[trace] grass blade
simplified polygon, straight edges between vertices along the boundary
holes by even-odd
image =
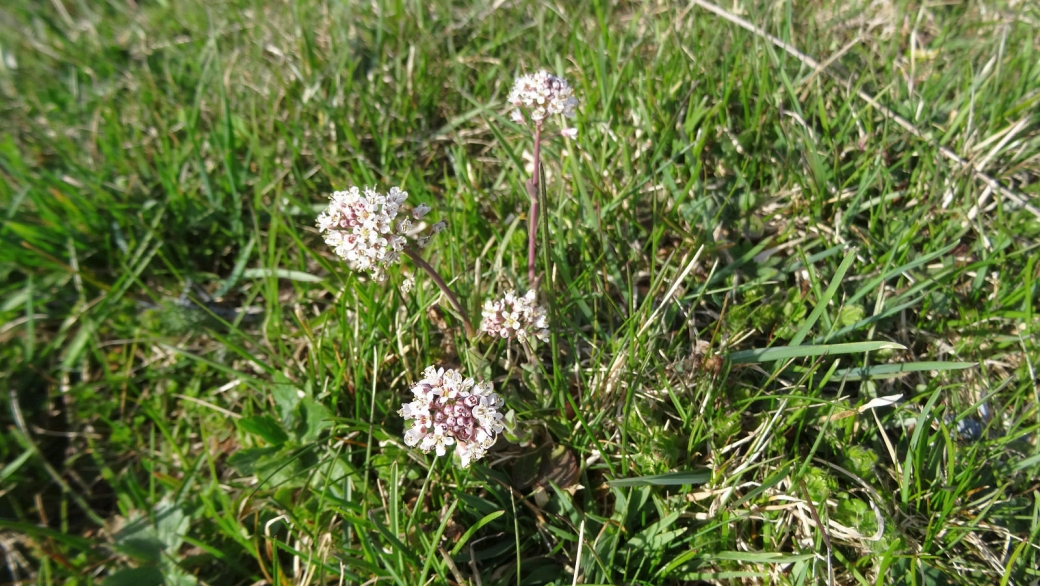
[[[836,370],[833,376],[837,380],[843,379],[847,381],[854,381],[866,379],[889,378],[901,376],[912,372],[929,371],[945,371],[965,369],[977,366],[972,362],[914,362],[910,363],[889,364],[841,369]]]
[[[755,349],[734,352],[728,355],[732,364],[743,364],[767,362],[793,358],[860,353],[886,349],[895,349],[902,350],[906,348],[899,343],[880,341],[868,341],[851,343],[811,346],[785,346]]]
[[[850,250],[846,255],[833,277],[830,284],[822,296],[819,300],[811,314],[795,335],[791,341],[790,346],[798,346],[805,338],[812,327],[823,314],[840,285],[845,274],[851,266],[852,262],[855,260],[856,250]]]
[[[297,281],[315,283],[323,281],[324,277],[319,276],[300,271],[284,269],[262,268],[248,269],[242,272],[242,278],[265,278],[273,276],[280,278]]]
[[[616,479],[608,481],[608,485],[615,488],[646,486],[670,486],[681,485],[702,484],[711,479],[711,473],[708,469],[707,470],[695,471],[677,472],[657,475],[652,475],[629,478]]]

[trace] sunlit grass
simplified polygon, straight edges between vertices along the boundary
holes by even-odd
[[[832,68],[840,82],[714,14],[688,5],[401,2],[351,3],[40,3],[17,0],[0,8],[0,403],[0,552],[0,582],[86,584],[546,584],[829,583],[849,584],[1026,583],[1040,577],[1036,368],[1038,220],[939,150],[947,147],[1021,198],[1036,198],[1040,178],[1039,70],[1032,5],[820,5],[744,4],[741,16]],[[465,336],[458,313],[425,275],[404,261],[381,284],[350,270],[324,244],[314,223],[332,191],[354,186],[400,187],[449,223],[425,254],[473,316],[489,298],[526,282],[530,135],[510,120],[505,99],[516,75],[541,68],[567,76],[578,99],[577,138],[543,144],[545,202],[538,252],[552,336],[530,355],[520,343]],[[405,446],[399,408],[430,363],[493,382],[508,411],[504,439],[470,468]],[[891,110],[887,115],[847,89],[844,79]],[[922,130],[909,133],[891,113]]]

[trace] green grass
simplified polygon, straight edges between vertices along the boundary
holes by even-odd
[[[937,142],[921,140],[837,82],[748,31],[686,3],[389,2],[105,2],[13,0],[0,6],[0,547],[0,581],[24,584],[503,584],[1027,584],[1040,577],[1037,267],[1040,221],[939,153],[946,146],[1028,200],[1040,194],[1040,64],[1034,3],[819,3],[742,3],[742,16],[813,57],[905,119]],[[525,157],[531,142],[506,116],[505,98],[517,73],[542,67],[566,76],[580,100],[579,139],[546,146],[545,294],[555,332],[530,361],[519,346],[465,337],[448,304],[422,274],[413,293],[399,292],[407,261],[381,284],[349,271],[322,242],[313,224],[330,191],[353,185],[400,186],[450,224],[427,254],[476,316],[485,297],[526,281]],[[487,458],[466,470],[403,445],[399,406],[428,363],[460,367],[494,381],[516,423]],[[891,407],[867,402],[900,395]]]

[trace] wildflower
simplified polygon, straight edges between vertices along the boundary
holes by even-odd
[[[498,300],[488,300],[485,304],[482,312],[483,320],[481,324],[481,329],[491,335],[506,338],[517,338],[523,340],[532,335],[543,341],[547,341],[549,334],[546,309],[535,304],[535,291],[528,291],[524,296],[517,296],[514,291],[507,292],[503,298]]]
[[[402,406],[398,413],[407,421],[412,421],[412,425],[404,434],[405,443],[410,446],[417,446],[425,452],[435,451],[438,456],[445,455],[447,446],[455,445],[464,469],[473,461],[481,459],[497,439],[498,434],[504,430],[503,417],[499,410],[504,404],[502,398],[494,392],[491,384],[486,382],[476,382],[471,378],[464,378],[459,371],[430,366],[423,373],[423,378],[412,387],[413,401]]]
[[[368,188],[351,187],[348,191],[337,191],[331,196],[329,207],[318,216],[317,225],[327,244],[355,270],[370,272],[376,280],[384,281],[386,268],[399,260],[413,228],[411,219],[405,217],[397,222],[397,217],[409,194],[396,187],[391,187],[385,195]],[[418,220],[431,210],[427,204],[421,204],[412,210],[412,215]]]
[[[543,70],[534,74],[521,76],[517,79],[507,100],[515,106],[527,110],[529,116],[539,127],[542,120],[553,114],[561,114],[572,119],[575,115],[575,108],[578,104],[567,81]],[[522,113],[517,109],[512,115],[512,119],[520,124],[524,122]]]
[[[421,220],[431,209],[431,207],[424,203],[417,206],[413,209],[413,216],[415,220]]]

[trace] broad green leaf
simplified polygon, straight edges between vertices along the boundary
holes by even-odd
[[[102,586],[164,586],[164,577],[162,572],[157,566],[146,566],[144,567],[122,569],[110,575],[102,582]]]
[[[332,416],[328,409],[321,404],[311,398],[307,397],[300,402],[299,409],[300,419],[297,425],[297,434],[302,442],[307,442],[316,440],[322,431],[332,425],[330,420]]]
[[[300,394],[295,386],[281,373],[275,374],[275,382],[272,386],[271,393],[273,400],[284,425],[288,429],[293,429],[295,420],[295,410],[301,399]]]
[[[262,458],[269,456],[278,452],[279,448],[274,446],[270,447],[240,449],[233,454],[227,459],[227,463],[238,471],[242,476],[250,476],[254,475]]]
[[[285,442],[289,439],[288,435],[277,421],[269,416],[263,415],[240,419],[237,423],[240,428],[248,433],[261,437],[263,440],[272,446],[278,446]]]

